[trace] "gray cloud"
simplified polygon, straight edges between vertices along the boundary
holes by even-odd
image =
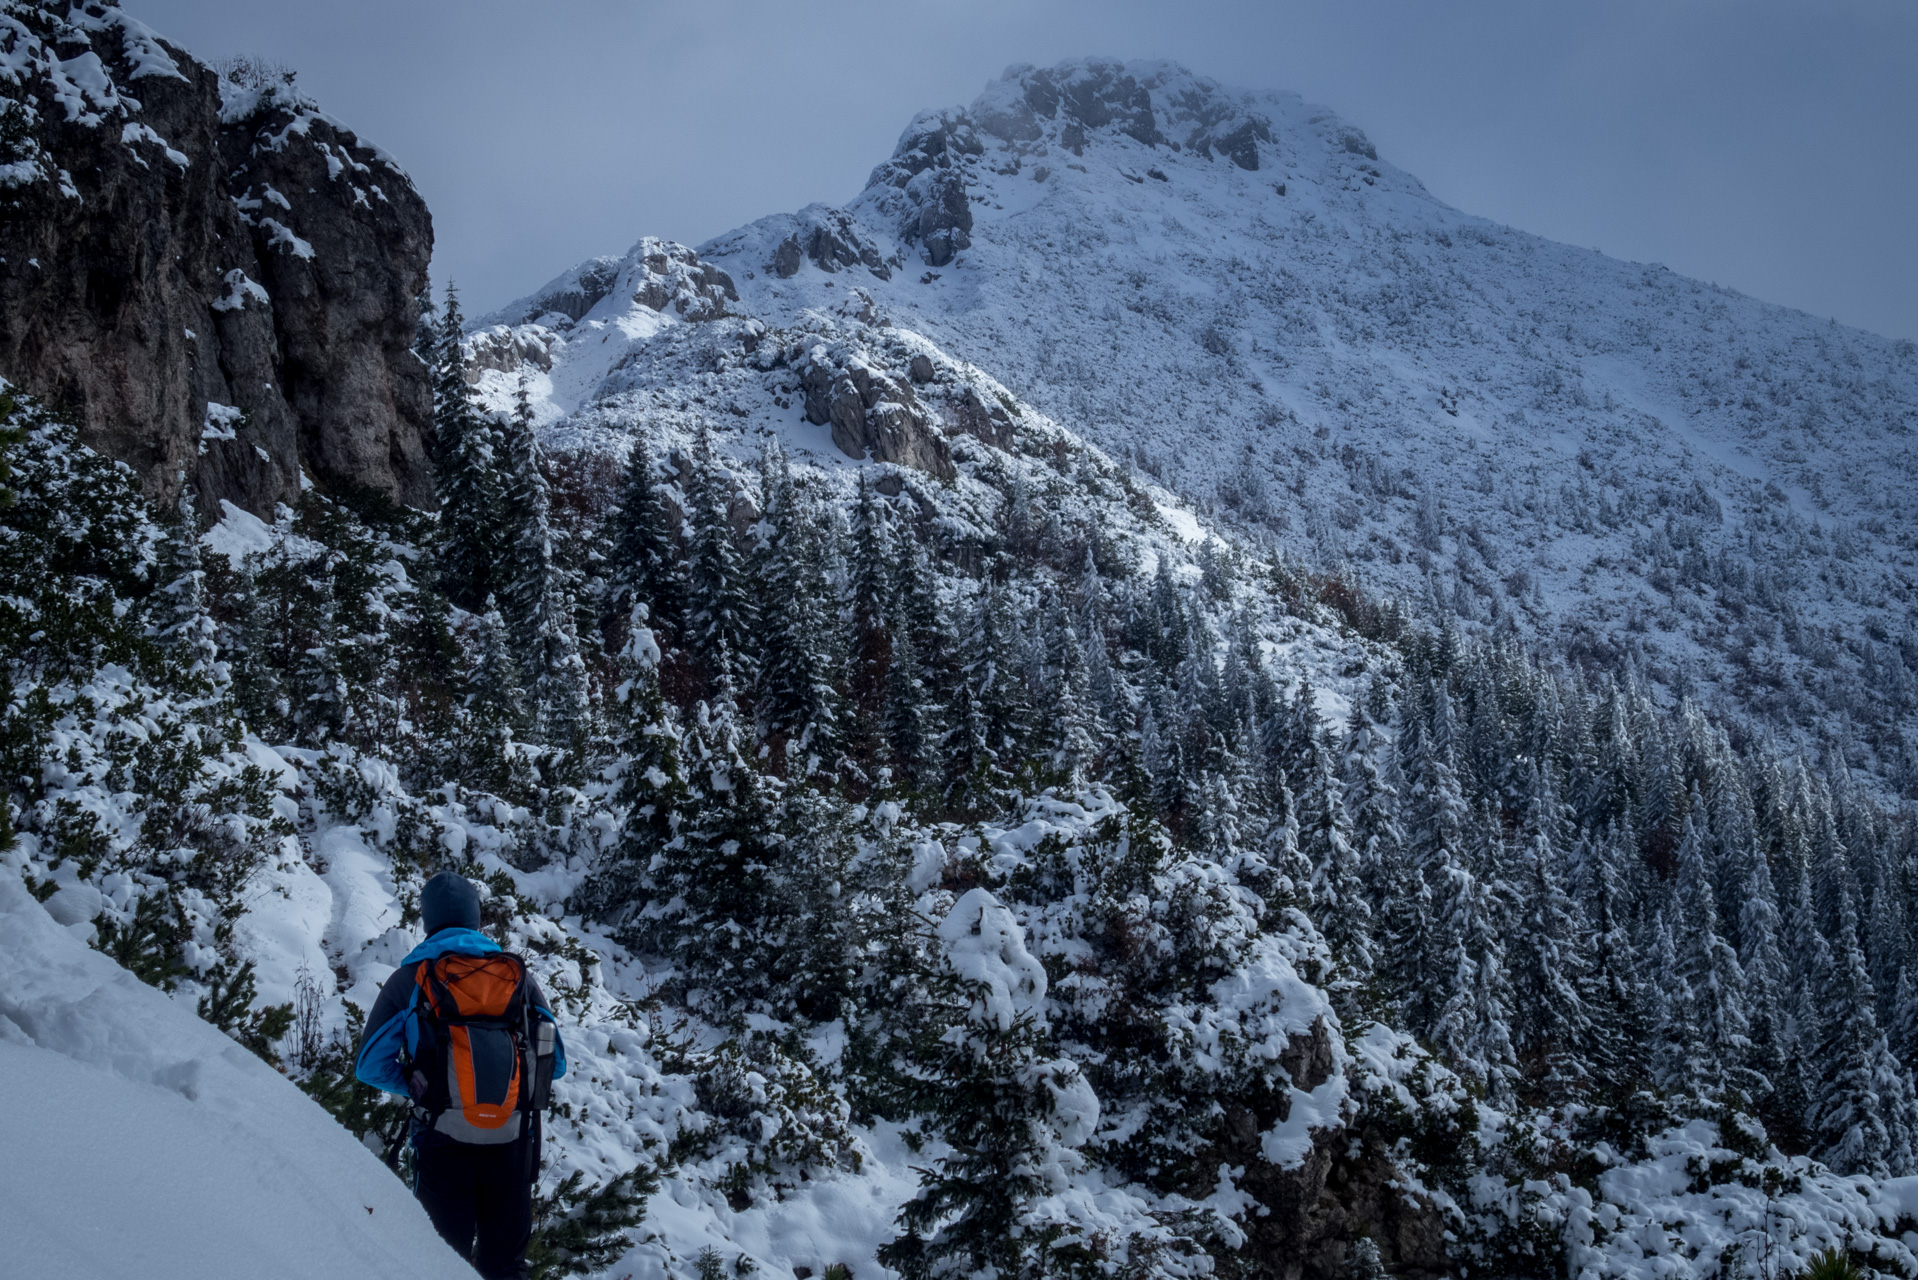
[[[621,251],[642,233],[696,242],[763,214],[853,196],[915,110],[968,101],[1007,64],[1089,54],[1171,58],[1228,83],[1296,90],[1364,127],[1382,152],[1456,206],[1556,238],[1672,268],[1886,334],[1918,335],[1918,7],[1896,0],[1610,0],[1604,5],[1376,0],[1300,4],[1223,0],[1014,3],[1008,0],[641,3],[637,0],[332,0],[324,5],[253,0],[128,0],[133,13],[204,58],[249,52],[288,63],[325,107],[400,157],[433,207],[439,233],[436,276],[459,280],[475,311],[508,300],[590,254]]]

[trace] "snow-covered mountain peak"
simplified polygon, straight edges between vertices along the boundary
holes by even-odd
[[[1384,160],[1356,126],[1289,93],[1232,89],[1171,63],[1087,59],[1009,70],[968,105],[919,113],[853,200],[764,218],[692,250],[670,245],[586,263],[494,317],[474,348],[502,407],[519,368],[530,369],[541,421],[556,422],[631,383],[609,375],[659,359],[641,352],[666,326],[725,313],[780,331],[827,316],[912,331],[1003,385],[1014,399],[1255,538],[1472,630],[1512,626],[1593,667],[1615,670],[1850,748],[1855,762],[1897,781],[1918,770],[1909,721],[1918,701],[1918,587],[1913,581],[1918,351],[1651,267],[1540,239],[1449,208]],[[944,471],[930,442],[919,465]]]
[[[1912,486],[1918,481],[1918,350],[1680,276],[1500,226],[1449,207],[1382,159],[1357,127],[1288,93],[1231,90],[1170,64],[1081,60],[1045,70],[1013,68],[968,107],[922,113],[844,211],[819,206],[762,220],[701,246],[701,254],[738,278],[743,307],[772,325],[831,301],[855,276],[883,311],[1000,378],[1023,401],[1252,534],[1472,628],[1511,625],[1600,668],[1628,664],[1660,686],[1851,744],[1857,759],[1905,776],[1918,689],[1900,652],[1918,659]],[[1864,752],[1831,715],[1871,724]]]

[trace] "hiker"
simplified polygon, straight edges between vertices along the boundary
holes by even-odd
[[[551,1081],[565,1074],[565,1052],[544,995],[523,961],[480,933],[480,897],[473,882],[452,872],[439,872],[423,886],[419,905],[426,936],[384,984],[365,1025],[355,1071],[361,1082],[411,1099],[414,1191],[441,1236],[487,1280],[516,1280],[527,1275],[525,1256],[532,1227],[532,1193],[540,1161],[540,1114],[550,1102]]]

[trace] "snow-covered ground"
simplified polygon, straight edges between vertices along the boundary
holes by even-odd
[[[5,1273],[42,1280],[138,1276],[159,1280],[256,1280],[260,1277],[470,1277],[473,1273],[443,1244],[405,1186],[321,1108],[249,1051],[93,949],[52,918],[10,867],[0,877],[0,1070],[10,1101],[0,1112],[0,1233],[5,1235]]]

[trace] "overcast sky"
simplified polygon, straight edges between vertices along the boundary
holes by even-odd
[[[1091,54],[1173,58],[1231,85],[1293,89],[1364,128],[1382,153],[1453,205],[1543,235],[1674,269],[1886,334],[1918,338],[1918,5],[1908,0],[1611,0],[1602,3],[1222,0],[809,0],[123,0],[134,14],[205,59],[252,53],[288,64],[325,108],[399,157],[432,207],[437,232],[435,278],[459,281],[472,315],[529,291],[585,256],[621,252],[643,233],[695,243],[767,213],[850,199],[917,109],[968,102],[1007,65]]]

